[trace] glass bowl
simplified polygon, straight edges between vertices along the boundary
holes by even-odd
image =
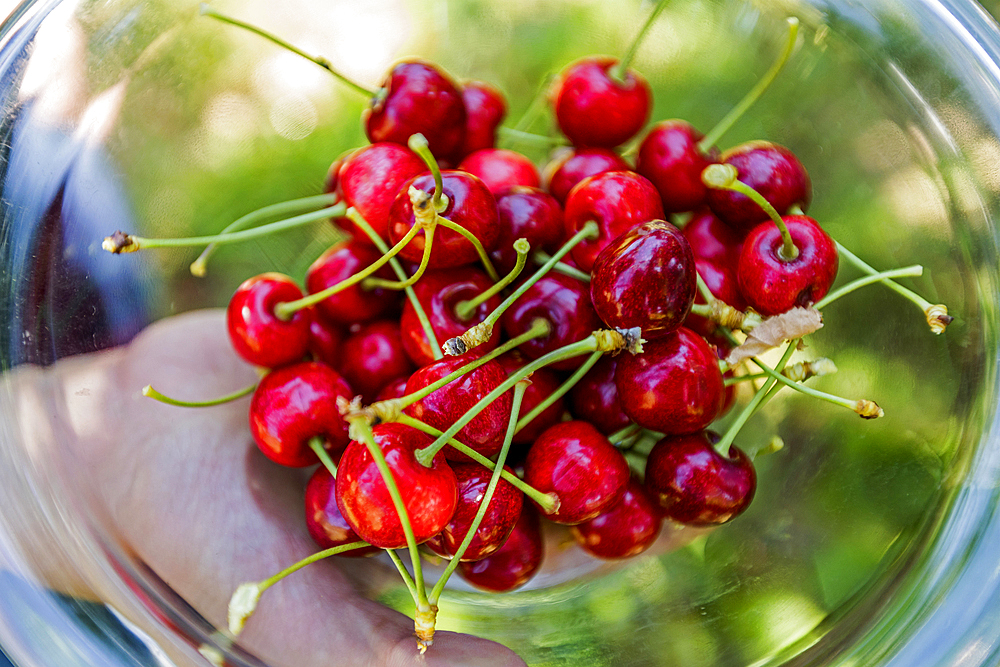
[[[946,334],[931,335],[915,307],[883,287],[870,287],[830,308],[809,352],[834,358],[840,371],[815,383],[819,389],[879,401],[887,416],[870,424],[834,407],[783,393],[748,425],[738,443],[753,448],[780,434],[786,448],[760,460],[758,496],[747,513],[721,529],[693,533],[668,526],[652,552],[623,563],[596,562],[555,544],[543,574],[521,592],[492,596],[455,584],[442,600],[438,627],[496,640],[537,665],[994,665],[1000,663],[1000,516],[1000,443],[997,430],[997,236],[1000,148],[1000,32],[978,4],[956,0],[796,1],[672,0],[633,62],[655,90],[654,120],[682,117],[707,132],[767,70],[785,39],[785,17],[795,15],[802,25],[795,54],[773,87],[720,141],[722,147],[762,138],[791,147],[809,170],[814,186],[813,214],[837,240],[879,269],[922,263],[924,275],[904,282],[956,316]],[[163,390],[203,398],[219,392],[226,362],[205,356],[201,343],[222,327],[217,315],[204,314],[197,335],[168,351],[145,328],[172,316],[224,305],[241,280],[266,270],[283,270],[297,279],[337,234],[325,223],[218,252],[205,279],[187,272],[196,251],[168,250],[118,257],[102,253],[100,239],[119,228],[151,237],[208,234],[254,208],[319,192],[331,161],[365,140],[358,119],[366,101],[314,66],[256,36],[199,15],[197,3],[160,0],[77,1],[24,3],[3,23],[0,65],[3,98],[0,296],[3,300],[0,468],[0,645],[19,665],[240,664],[303,665],[323,661],[320,640],[282,635],[288,624],[263,607],[235,646],[223,631],[228,594],[251,569],[263,577],[288,564],[272,557],[273,536],[305,532],[287,525],[288,498],[274,494],[270,484],[299,477],[269,468],[248,444],[230,452],[191,450],[191,444],[246,425],[226,410],[190,420],[184,412],[151,412],[137,393],[146,382],[173,378]],[[273,3],[255,0],[216,7],[279,34],[372,87],[395,59],[414,54],[436,61],[456,77],[489,80],[507,92],[510,124],[523,115],[548,75],[590,53],[621,53],[652,7],[632,0],[388,0]],[[374,603],[412,614],[410,599],[389,565],[379,560],[313,566],[315,589],[301,604],[329,610],[331,577],[348,581],[381,624],[399,621]],[[218,508],[235,487],[273,519],[267,530],[241,530],[238,513]],[[166,476],[174,446],[190,454],[183,475]],[[531,141],[513,145],[541,162],[547,152]],[[361,635],[335,656],[352,665]],[[304,624],[310,628],[336,625],[336,612]],[[840,281],[856,277],[844,264]]]

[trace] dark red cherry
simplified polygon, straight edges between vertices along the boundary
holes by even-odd
[[[323,362],[332,367],[338,363],[341,353],[341,346],[346,335],[339,325],[328,322],[321,317],[312,317],[310,323],[308,349],[314,360]]]
[[[429,171],[422,159],[403,145],[390,142],[381,142],[361,148],[345,158],[338,176],[338,185],[344,204],[355,208],[374,230],[388,243],[389,210],[402,185],[414,177]],[[334,221],[351,234],[358,242],[375,247],[364,231],[357,229],[347,217]]]
[[[391,320],[383,320],[364,325],[345,340],[337,367],[353,389],[360,394],[366,404],[374,401],[376,396],[383,386],[395,378],[411,373],[415,369],[403,348],[399,323]]]
[[[479,401],[505,381],[508,377],[500,364],[492,360],[458,378],[405,409],[405,413],[442,431],[446,430]],[[456,434],[455,438],[488,458],[492,458],[500,451],[509,421],[512,403],[511,392],[507,391],[487,406]],[[414,393],[470,363],[472,354],[455,357],[448,357],[419,369],[410,376],[406,389],[407,394]],[[468,461],[468,457],[452,448],[446,446],[444,453],[449,460]]]
[[[783,242],[777,226],[772,223],[761,224],[748,235],[741,252],[737,272],[740,290],[750,305],[763,315],[773,315],[785,312],[795,306],[809,306],[826,295],[836,276],[838,268],[838,253],[834,242],[813,219],[806,216],[785,216],[783,220],[798,250],[798,256],[790,260],[785,260],[781,253]]]
[[[362,118],[367,136],[372,143],[387,141],[405,145],[413,134],[422,133],[427,140],[431,151],[435,156],[448,157],[459,151],[464,140],[466,112],[462,96],[455,84],[437,67],[427,62],[410,60],[398,63],[390,71],[370,105],[363,113]]]
[[[336,502],[336,481],[325,466],[319,466],[307,482],[305,493],[305,515],[307,528],[314,541],[322,550],[356,542],[361,540],[341,514]],[[369,546],[342,552],[337,555],[347,557],[361,557],[380,552],[378,548]]]
[[[507,114],[507,106],[503,93],[493,85],[481,81],[468,81],[462,84],[461,92],[466,111],[466,122],[464,139],[459,158],[478,150],[495,147],[497,129]]]
[[[806,210],[811,200],[811,181],[804,167],[790,150],[774,143],[763,141],[753,141],[732,148],[721,154],[720,161],[736,168],[739,180],[758,192],[775,208],[780,215],[784,215],[795,204]],[[769,220],[768,214],[758,205],[743,194],[727,190],[711,189],[708,194],[707,203],[714,213],[727,224],[745,233],[761,222]]]
[[[646,178],[633,172],[604,172],[586,179],[575,186],[567,198],[564,212],[567,236],[577,233],[589,220],[598,223],[599,234],[597,238],[584,240],[573,248],[572,255],[580,269],[586,272],[590,271],[598,254],[608,243],[637,225],[653,220],[664,219],[664,214],[659,194]]]
[[[485,320],[501,303],[499,295],[492,297],[478,307],[467,320],[461,319],[455,310],[459,303],[474,298],[494,285],[483,271],[470,267],[460,268],[426,272],[413,289],[428,318],[439,343],[461,335],[473,326]],[[404,350],[417,366],[423,366],[435,361],[434,353],[425,335],[424,330],[411,303],[408,299],[404,304],[401,325]],[[496,347],[500,339],[500,328],[496,327],[490,340],[480,345],[477,350],[488,351]]]
[[[713,148],[708,154],[702,153],[697,144],[705,137],[686,121],[673,119],[660,122],[653,126],[640,145],[636,161],[636,171],[649,179],[660,193],[665,212],[669,213],[693,210],[705,204],[707,196],[707,188],[701,180],[702,171],[710,164],[719,161],[719,151]]]
[[[319,459],[309,445],[310,438],[321,437],[328,451],[339,452],[349,441],[347,423],[342,419],[337,403],[338,398],[351,399],[354,394],[346,381],[332,368],[320,362],[303,362],[274,370],[262,378],[252,397],[249,413],[251,434],[261,451],[274,462],[288,467],[303,467],[318,463]]]
[[[515,185],[536,188],[540,186],[540,178],[537,168],[526,156],[512,150],[492,148],[486,148],[467,155],[458,166],[458,170],[463,170],[476,176],[483,181],[496,198]]]
[[[406,386],[410,377],[407,375],[394,379],[387,383],[381,388],[376,396],[375,401],[382,401],[396,398],[400,398],[406,394]]]
[[[559,500],[559,507],[547,517],[554,522],[571,525],[592,519],[608,509],[622,497],[629,479],[629,467],[623,455],[589,422],[581,421],[560,422],[545,431],[530,448],[524,466],[524,481],[541,492],[555,494]]]
[[[307,351],[309,342],[309,330],[312,312],[308,309],[298,311],[287,321],[280,320],[273,312],[277,303],[293,301],[303,297],[301,290],[289,277],[275,273],[265,273],[247,280],[238,287],[227,307],[227,328],[233,348],[245,361],[258,366],[273,368],[301,360]]]
[[[558,375],[547,368],[543,368],[534,372],[530,378],[531,383],[524,392],[520,412],[521,417],[526,415],[558,389],[562,383]],[[541,433],[560,421],[565,411],[564,400],[559,398],[516,433],[513,439],[514,444],[527,445],[533,443]],[[508,377],[526,365],[530,361],[516,349],[498,357],[496,361],[503,367]]]
[[[730,457],[722,456],[712,445],[719,440],[715,433],[700,432],[664,438],[655,445],[648,456],[645,473],[645,488],[658,505],[663,515],[679,523],[694,526],[711,526],[728,522],[744,511],[753,499],[756,487],[756,474],[751,460],[736,447],[730,447]]]
[[[703,429],[714,420],[721,410],[724,398],[724,383],[715,352],[701,337],[688,329],[682,327],[664,337],[645,344],[643,353],[635,355],[620,355],[617,359],[615,378],[623,411],[636,423],[645,428],[667,434],[691,433]]]
[[[443,183],[442,190],[448,201],[447,206],[439,212],[441,216],[463,227],[478,239],[487,252],[495,247],[498,236],[498,217],[495,199],[483,181],[471,174],[461,171],[447,170],[442,173]],[[477,261],[479,256],[474,246],[459,233],[439,225],[436,230],[429,264],[429,268],[450,268]],[[412,202],[408,191],[411,186],[430,194],[434,193],[435,185],[433,177],[429,174],[415,178],[402,186],[390,212],[390,240],[394,244],[401,240],[416,223]],[[421,261],[424,248],[425,232],[421,231],[398,253],[401,257],[413,262]]]
[[[549,273],[532,285],[501,317],[504,333],[510,338],[526,333],[537,318],[547,319],[552,328],[547,336],[533,339],[521,344],[518,348],[529,357],[536,359],[559,348],[582,340],[601,327],[601,323],[591,303],[588,285],[575,278],[557,273]],[[557,370],[567,370],[578,367],[584,360],[584,355],[551,364],[550,368]]]
[[[618,397],[617,386],[614,381],[614,375],[617,362],[616,358],[605,354],[571,390],[570,396],[572,413],[578,419],[590,421],[603,435],[610,435],[629,425],[631,420],[624,412]]]
[[[610,171],[632,171],[631,167],[622,157],[612,150],[601,148],[577,148],[566,150],[545,167],[547,188],[560,204],[565,204],[567,196],[574,186],[586,178]]]
[[[725,224],[708,209],[699,209],[683,227],[682,232],[689,243],[696,259],[708,260],[718,265],[734,267],[737,263],[745,234],[740,232]]]
[[[647,495],[640,482],[631,478],[620,500],[595,518],[571,527],[570,531],[583,550],[592,555],[605,559],[621,559],[636,556],[650,547],[659,535],[662,522],[658,507]]]
[[[614,240],[601,251],[594,264],[591,283],[591,296],[596,313],[609,327],[628,329],[639,326],[645,339],[650,340],[661,337],[680,326],[690,309],[697,289],[694,257],[686,239],[676,227],[662,220],[656,220],[637,225]]]
[[[739,288],[736,275],[736,264],[719,264],[709,260],[696,259],[695,266],[697,271],[714,297],[738,310],[745,311],[747,304]],[[684,322],[684,326],[706,337],[712,336],[717,330],[718,324],[693,313],[689,313]],[[695,294],[695,304],[701,304],[706,303],[699,293]]]
[[[456,463],[451,465],[458,481],[458,505],[452,518],[444,529],[425,544],[435,553],[446,558],[452,558],[466,536],[483,500],[493,472],[477,463]],[[479,527],[462,557],[461,561],[473,561],[480,560],[495,552],[504,544],[520,517],[523,503],[523,493],[501,477]],[[509,467],[505,467],[509,472],[513,472]]]
[[[505,543],[500,549],[483,559],[472,562],[459,562],[458,571],[463,578],[475,587],[494,592],[507,592],[526,584],[540,567],[543,559],[543,546],[539,516],[530,503],[524,503],[519,517]]]
[[[375,442],[383,454],[401,495],[417,543],[425,542],[443,529],[454,514],[457,504],[457,481],[454,473],[440,452],[433,458],[431,467],[423,466],[415,457],[415,451],[430,444],[431,438],[414,429],[395,423],[384,423],[373,428]],[[406,546],[406,539],[396,508],[375,462],[364,443],[352,440],[341,458],[338,468],[336,496],[339,509],[349,524],[362,539],[379,548],[401,548]]]
[[[512,244],[519,238],[526,238],[532,251],[542,250],[550,253],[558,250],[564,235],[564,226],[562,209],[557,201],[550,195],[537,188],[517,186],[509,189],[498,197],[497,202],[499,218],[499,234],[496,247],[490,254],[491,259],[499,272],[510,272],[516,264],[516,253]]]
[[[552,94],[552,101],[557,122],[563,133],[577,146],[613,148],[627,141],[638,133],[649,118],[652,101],[651,89],[643,77],[631,69],[627,69],[621,82],[614,80],[608,71],[619,62],[613,57],[593,56],[581,59],[569,65],[555,82]]]
[[[326,320],[346,325],[374,320],[392,314],[398,307],[400,296],[398,292],[381,289],[366,290],[362,282],[344,289],[318,303],[315,307]],[[373,247],[355,240],[349,240],[335,244],[316,259],[306,273],[306,289],[312,294],[322,291],[347,279],[377,261],[382,255]],[[375,274],[380,278],[392,280],[395,276],[388,271],[388,267],[384,267]]]

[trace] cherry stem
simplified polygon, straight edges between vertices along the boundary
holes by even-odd
[[[279,37],[260,28],[223,14],[209,7],[207,3],[201,3],[200,8],[200,14],[241,28],[258,35],[293,53],[302,57],[325,69],[336,78],[360,94],[370,98],[376,95],[375,91],[366,88],[338,72],[326,58],[309,54],[305,52]]]
[[[729,190],[745,195],[761,207],[778,227],[783,240],[783,246],[778,252],[779,259],[789,262],[797,258],[799,253],[782,218],[770,203],[754,189],[738,180],[738,171],[731,164],[710,164],[702,173],[702,180],[705,185],[711,188]]]
[[[865,419],[873,419],[883,416],[883,410],[872,401],[866,399],[854,400],[847,399],[810,388],[792,380],[763,363],[756,358],[751,358],[752,362],[764,371],[769,377],[806,395],[823,400],[856,412]]]
[[[169,397],[159,392],[150,385],[146,385],[141,392],[143,396],[151,398],[163,403],[175,406],[191,408],[210,407],[227,403],[249,395],[257,388],[257,382],[251,385],[224,396],[204,401],[185,401]]]
[[[385,551],[393,562],[400,574],[403,581],[411,595],[412,599],[416,600],[418,596],[417,590],[413,580],[409,572],[396,552],[392,549],[385,549]]]
[[[315,436],[309,439],[309,446],[319,459],[324,466],[330,473],[333,478],[336,479],[338,467],[329,454],[325,446],[325,441],[320,436]]]
[[[341,204],[242,231],[215,235],[179,238],[145,238],[118,231],[104,239],[102,245],[103,249],[114,254],[134,252],[143,249],[177,247],[205,246],[211,244],[221,245],[246,241],[295,228],[315,221],[344,215],[347,205]]]
[[[470,319],[478,307],[500,292],[512,283],[522,271],[526,263],[527,255],[530,250],[530,246],[526,239],[520,238],[514,242],[513,247],[517,255],[515,267],[503,279],[472,299],[460,302],[455,308],[455,312],[459,319],[464,321]]]
[[[368,278],[363,282],[362,287],[369,290],[380,288],[391,290],[403,290],[416,284],[423,275],[427,269],[431,255],[436,228],[437,224],[432,224],[425,229],[425,243],[419,266],[412,276],[404,280],[392,281],[386,280],[376,277],[372,277]]]
[[[554,512],[559,506],[558,499],[553,495],[542,492],[529,485],[514,474],[506,470],[502,470],[501,476],[544,509],[548,513]],[[447,445],[464,454],[486,468],[492,471],[496,469],[496,464],[492,461],[467,445],[453,438],[449,438]],[[441,436],[444,432],[405,414],[399,418],[399,423],[412,427],[436,438]]]
[[[435,361],[443,358],[433,327],[422,305],[411,287],[405,287],[404,290],[410,303],[413,308],[431,348]],[[388,252],[389,248],[385,242],[357,210],[352,207],[347,210],[346,216],[359,228],[365,233],[380,252],[384,254]],[[393,257],[388,263],[400,281],[405,281],[407,277],[405,272],[397,259]]]
[[[554,391],[517,422],[517,431],[520,431],[539,415],[573,388],[600,359],[605,354],[601,351],[596,351],[565,381]]]
[[[608,436],[608,440],[613,444],[625,441],[633,436],[638,434],[642,431],[642,427],[637,424],[631,423],[629,425],[615,432]]]
[[[575,278],[583,282],[591,282],[591,275],[577,268],[558,260],[553,267],[553,271]],[[536,251],[532,256],[533,260],[539,264],[544,264],[553,257],[543,251]]]
[[[788,37],[784,49],[768,71],[746,95],[713,129],[708,132],[698,144],[699,153],[706,154],[764,93],[771,85],[788,60],[794,48],[799,26],[799,20],[795,17],[787,17]]]
[[[500,278],[481,242],[476,236],[462,226],[442,216],[439,220],[439,224],[461,235],[474,246],[481,262],[488,276],[494,283],[500,280]]]
[[[458,565],[462,557],[475,537],[478,529],[487,511],[501,477],[503,467],[510,449],[516,426],[525,390],[530,384],[530,380],[522,380],[515,385],[512,402],[512,409],[504,441],[489,483],[475,516],[469,527],[465,537],[453,556],[450,562],[429,595],[430,604],[436,604],[448,580]]]
[[[440,213],[446,209],[448,205],[448,198],[443,192],[443,179],[440,167],[436,159],[429,148],[429,144],[424,135],[419,133],[410,136],[407,143],[409,149],[415,153],[425,162],[432,174],[435,184],[435,188],[432,200],[436,211]]]
[[[626,71],[634,57],[640,44],[657,18],[664,9],[666,5],[666,0],[660,0],[651,13],[623,56],[608,72],[610,78],[618,83],[624,83]]]
[[[534,137],[541,137],[541,135],[531,135],[525,131],[533,124],[535,120],[547,107],[546,103],[548,99],[550,86],[555,78],[555,74],[549,73],[543,79],[532,100],[512,130],[506,127],[500,127],[499,132],[503,135],[511,136],[516,138],[520,135],[528,135]]]
[[[510,140],[513,142],[525,142],[550,146],[557,146],[568,145],[568,141],[562,137],[556,137],[539,134],[502,126],[498,128],[498,132],[502,138]]]
[[[250,228],[264,220],[269,218],[291,214],[302,209],[310,209],[316,206],[332,206],[338,202],[339,198],[336,194],[323,194],[286,201],[260,208],[241,217],[226,226],[220,233],[228,234]],[[190,273],[197,277],[205,277],[207,263],[217,244],[210,243],[190,266]]]
[[[912,266],[872,274],[855,280],[842,286],[835,291],[828,294],[813,306],[817,310],[821,309],[840,298],[865,286],[885,281],[887,279],[907,277],[918,277],[922,275],[924,268],[920,265],[910,265]]]

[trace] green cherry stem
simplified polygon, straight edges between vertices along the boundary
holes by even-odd
[[[317,206],[333,206],[340,200],[336,194],[323,194],[286,201],[263,207],[244,215],[223,228],[220,234],[228,234],[250,228],[267,219],[291,214],[304,209],[311,209]],[[202,252],[190,266],[190,273],[197,277],[204,277],[206,273],[207,262],[216,247],[217,243],[209,243]]]
[[[525,390],[531,382],[527,380],[522,380],[515,385],[512,402],[512,408],[508,426],[501,450],[498,456],[491,478],[476,514],[468,529],[466,535],[443,573],[429,595],[429,600],[432,605],[437,603],[447,582],[474,538],[491,502],[500,479],[516,428],[517,421]]]
[[[336,480],[337,474],[337,466],[330,456],[325,446],[325,442],[322,437],[315,436],[309,439],[309,446],[319,459],[326,469],[330,472],[332,477]]]
[[[400,574],[403,581],[411,595],[412,599],[416,601],[418,597],[418,593],[413,580],[405,566],[395,550],[391,549],[384,549],[385,552],[393,562]]]
[[[309,54],[296,47],[285,40],[260,28],[223,14],[209,7],[207,3],[203,3],[199,6],[201,14],[231,25],[236,26],[258,35],[289,51],[306,59],[321,67],[343,83],[365,97],[371,98],[376,95],[375,91],[370,90],[348,78],[336,70],[326,58]]]
[[[812,307],[819,310],[840,298],[858,289],[871,284],[883,282],[887,279],[906,277],[918,277],[922,275],[924,268],[920,265],[912,265],[908,267],[876,273],[855,280],[842,286],[835,291],[828,294]]]
[[[788,37],[784,49],[768,71],[735,107],[710,131],[703,138],[698,145],[698,149],[702,154],[706,154],[750,107],[756,102],[771,85],[788,60],[794,48],[799,26],[799,19],[790,16],[787,20],[788,28]]]
[[[376,277],[369,277],[363,283],[362,287],[370,290],[380,288],[391,290],[403,290],[416,284],[426,271],[428,266],[432,250],[437,224],[431,224],[425,228],[425,237],[423,253],[422,252],[421,261],[413,275],[404,280],[392,281],[386,280]]]
[[[557,146],[568,145],[568,141],[562,137],[555,137],[534,133],[512,128],[502,126],[498,128],[498,132],[502,138],[511,140],[511,143],[520,142],[532,143],[547,146]]]
[[[883,411],[875,402],[865,399],[853,400],[847,399],[831,394],[819,391],[803,385],[788,378],[755,358],[751,358],[752,362],[764,371],[769,377],[806,395],[826,401],[851,410],[855,412],[865,419],[873,419],[883,416]]]
[[[625,74],[635,55],[639,46],[645,37],[652,25],[664,9],[667,3],[666,0],[660,0],[651,13],[623,56],[608,72],[609,77],[614,81],[620,84],[624,83]]]
[[[498,282],[500,278],[481,242],[476,236],[460,225],[444,217],[440,217],[439,222],[442,226],[458,233],[473,245],[486,272],[491,281]]]
[[[642,431],[642,427],[633,423],[608,436],[608,440],[613,444],[623,442],[638,434]]]
[[[152,385],[147,385],[141,390],[141,394],[146,397],[151,398],[163,403],[179,407],[195,408],[216,406],[230,402],[246,396],[254,392],[257,386],[257,382],[246,387],[224,396],[204,401],[185,401],[169,397],[156,390]]]
[[[596,351],[565,381],[554,391],[525,415],[517,422],[517,432],[526,427],[534,419],[573,388],[600,359],[605,352],[600,351]]]
[[[591,282],[591,275],[583,271],[564,262],[558,261],[553,267],[553,271],[575,278],[583,282]],[[532,256],[533,260],[538,264],[543,264],[549,261],[552,256],[542,251],[536,251]]]
[[[519,134],[529,134],[524,131],[529,128],[542,113],[546,110],[549,90],[556,77],[555,73],[548,73],[542,80],[531,101],[523,114],[513,128],[513,135],[510,135],[511,128],[501,127],[499,130],[502,136],[506,135],[515,137]],[[542,135],[531,135],[537,137]]]
[[[447,207],[449,202],[447,196],[443,192],[443,179],[440,167],[436,159],[430,150],[428,141],[423,134],[417,133],[410,136],[407,143],[409,149],[415,153],[425,162],[433,177],[435,184],[435,188],[432,199],[436,212],[443,212]]]
[[[513,247],[517,255],[515,267],[500,281],[496,283],[489,289],[481,293],[472,299],[458,303],[455,309],[456,314],[460,320],[468,320],[475,312],[478,307],[500,292],[512,283],[522,271],[526,263],[527,255],[530,250],[530,246],[526,239],[520,238],[514,242]]]

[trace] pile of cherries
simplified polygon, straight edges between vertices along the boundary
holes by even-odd
[[[311,264],[303,289],[287,276],[267,272],[243,282],[228,304],[227,325],[234,349],[249,363],[266,370],[253,391],[249,419],[253,439],[265,455],[280,466],[317,466],[305,489],[305,523],[320,548],[349,558],[389,550],[415,595],[418,638],[429,645],[439,589],[424,594],[418,549],[455,561],[449,568],[485,591],[509,591],[526,583],[542,563],[541,519],[568,526],[580,548],[601,559],[637,556],[655,542],[664,520],[692,526],[713,526],[730,521],[749,506],[757,486],[752,457],[731,444],[742,424],[779,385],[794,343],[771,373],[740,420],[722,437],[707,429],[733,405],[734,373],[748,370],[724,361],[756,324],[817,304],[828,292],[838,271],[838,246],[805,211],[812,199],[809,175],[790,149],[761,140],[720,152],[685,120],[662,120],[647,128],[653,94],[642,76],[614,57],[588,57],[567,65],[550,89],[551,110],[565,141],[541,172],[527,156],[496,146],[507,107],[501,91],[481,81],[455,82],[435,64],[410,58],[393,66],[362,116],[369,144],[338,159],[328,172],[326,206],[311,216],[330,218],[347,236]],[[149,240],[118,233],[105,242],[115,252],[150,246]],[[238,607],[237,631],[265,586],[257,586]],[[390,550],[410,548],[414,573],[408,573]],[[620,149],[641,135],[631,163]]]

